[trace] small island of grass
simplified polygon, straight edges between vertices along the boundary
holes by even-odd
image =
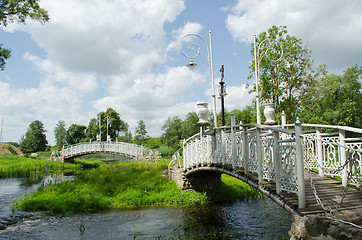
[[[209,203],[216,202],[231,201],[236,199],[260,197],[260,193],[241,181],[225,175],[222,176],[223,184],[217,189],[210,193],[201,193],[193,191],[183,191],[178,188],[174,182],[168,180],[164,175],[169,159],[162,159],[158,162],[154,163],[141,161],[125,162],[109,165],[104,164],[82,173],[74,180],[40,187],[37,191],[18,200],[13,205],[13,207],[24,211],[43,211],[49,214],[62,214],[85,213],[97,212],[109,209],[130,209],[148,207],[187,207],[197,205],[205,205]]]

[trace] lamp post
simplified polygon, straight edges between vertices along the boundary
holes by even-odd
[[[182,37],[180,41],[180,52],[181,52],[183,56],[190,59],[188,64],[187,66],[191,69],[193,69],[197,64],[192,61],[202,53],[204,52],[204,49],[200,48],[193,40],[193,38],[197,38],[201,40],[205,44],[207,51],[207,55],[206,55],[208,63],[209,69],[209,75],[211,76],[212,82],[212,91],[213,105],[214,127],[217,127],[216,103],[215,86],[214,77],[213,60],[212,49],[211,30],[209,30],[209,46],[203,38],[196,34],[188,34]],[[192,55],[191,56],[184,53],[182,49],[183,43],[184,42],[188,43],[187,44],[187,50],[191,52],[195,51],[194,48],[196,48],[196,54]]]
[[[221,79],[219,83],[220,85],[220,91],[219,96],[221,100],[221,114],[222,126],[225,126],[225,119],[224,102],[224,96],[228,94],[226,93],[225,88],[225,82],[223,81],[224,77],[224,66],[223,64],[220,70],[221,74]]]
[[[254,33],[254,59],[255,69],[256,93],[257,93],[256,97],[257,119],[257,124],[261,124],[260,105],[260,99],[258,83],[258,76],[260,63],[263,58],[264,57],[272,62],[276,62],[282,59],[283,53],[283,49],[280,43],[275,39],[266,39],[259,43],[258,48],[257,49],[256,42],[256,36]],[[277,55],[277,51],[275,47],[279,45],[280,49],[280,56],[275,59],[272,58],[272,55]],[[261,57],[260,54],[260,48],[264,46],[268,47],[261,53]]]

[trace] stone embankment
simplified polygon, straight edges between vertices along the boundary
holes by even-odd
[[[289,232],[290,239],[295,240],[345,240],[349,240],[362,239],[362,228],[356,224],[335,219],[315,215],[303,216],[295,215],[293,223],[290,231]],[[355,216],[354,219],[361,219],[361,216]],[[362,215],[362,213],[359,214]]]

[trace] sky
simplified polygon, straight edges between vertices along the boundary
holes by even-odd
[[[251,44],[254,35],[266,31],[273,26],[287,26],[288,34],[302,39],[304,45],[311,51],[316,65],[326,64],[328,72],[340,75],[349,67],[362,62],[362,1],[358,0],[174,0],[64,0],[60,1],[40,0],[40,5],[49,12],[50,21],[45,24],[30,20],[24,25],[14,23],[0,29],[0,45],[12,49],[12,55],[6,64],[6,70],[0,72],[0,117],[2,121],[2,142],[17,142],[27,130],[30,123],[37,119],[43,122],[49,144],[54,145],[54,129],[59,120],[65,121],[67,128],[72,124],[88,125],[90,119],[110,107],[118,112],[122,120],[128,123],[133,134],[139,120],[144,120],[148,136],[159,137],[162,133],[161,128],[169,117],[179,116],[183,120],[187,113],[195,111],[197,102],[207,102],[212,110],[212,82],[209,73],[207,50],[209,46],[209,29],[211,33],[213,62],[216,93],[219,87],[221,65],[224,65],[226,88],[225,107],[230,110],[241,109],[250,104],[255,95],[249,94],[246,86],[254,83],[254,78],[248,79],[250,63],[253,59]],[[196,34],[206,41],[195,42],[204,52],[193,60],[198,64],[192,71],[185,66],[190,60],[180,53],[180,38],[191,33]],[[220,100],[217,98],[217,111],[220,111]]]

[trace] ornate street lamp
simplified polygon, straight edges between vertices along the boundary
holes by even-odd
[[[224,77],[224,66],[223,64],[220,70],[221,74],[221,79],[219,83],[220,84],[220,88],[219,97],[221,100],[221,114],[222,126],[225,126],[225,119],[224,102],[224,96],[226,96],[227,95],[225,87],[225,82],[223,81]]]
[[[257,124],[261,124],[260,107],[260,98],[258,86],[258,76],[260,63],[261,61],[264,57],[272,62],[276,62],[282,59],[283,53],[283,49],[280,43],[275,39],[266,39],[259,43],[259,45],[257,49],[256,42],[256,36],[254,33],[254,55],[255,71],[256,93],[257,93],[256,97],[257,119]],[[262,47],[266,47],[266,51],[265,49],[261,54],[260,52],[260,48]],[[276,49],[279,47],[280,48],[280,52]],[[273,56],[278,56],[274,59]]]
[[[215,86],[214,79],[213,60],[212,51],[211,30],[209,30],[209,47],[206,42],[203,38],[196,34],[188,34],[182,37],[180,41],[180,52],[181,52],[183,56],[190,59],[188,64],[187,66],[191,69],[192,69],[197,65],[193,60],[200,55],[200,54],[206,52],[195,43],[194,38],[202,40],[202,41],[205,45],[207,50],[207,55],[206,55],[208,63],[209,69],[209,73],[211,77],[212,81],[212,88],[213,94],[212,92],[213,104],[213,105],[214,127],[217,127],[216,103]],[[183,42],[186,42],[187,46],[187,50],[191,52],[197,52],[193,55],[188,55],[183,52]]]

